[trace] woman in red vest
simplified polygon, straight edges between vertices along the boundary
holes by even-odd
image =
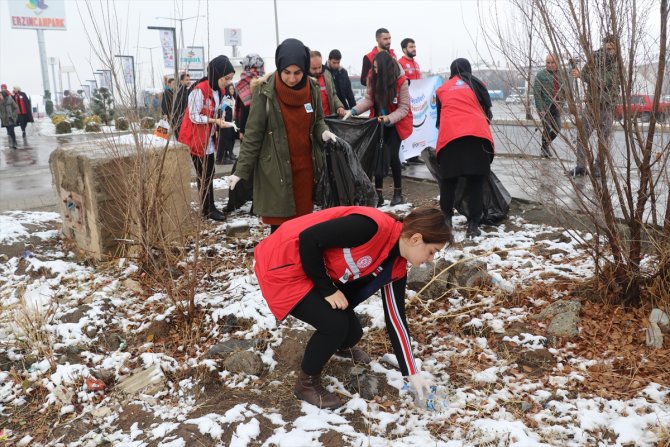
[[[287,221],[255,248],[255,271],[263,295],[271,311],[281,321],[289,314],[313,326],[316,330],[307,344],[300,370],[294,389],[296,397],[321,408],[336,408],[344,404],[338,395],[325,389],[321,382],[322,369],[333,354],[351,358],[356,362],[369,363],[372,358],[356,345],[364,332],[353,308],[380,290],[387,329],[402,374],[407,377],[421,399],[430,384],[420,376],[414,361],[405,314],[405,292],[408,262],[414,266],[431,261],[436,253],[452,240],[451,229],[447,224],[441,211],[435,208],[417,208],[401,221],[394,216],[369,207],[334,207]]]
[[[219,107],[227,87],[231,83],[235,73],[234,67],[226,56],[220,55],[215,58],[208,64],[207,75],[196,83],[188,97],[188,103],[179,132],[178,141],[186,145],[190,148],[191,155],[197,175],[197,180],[201,198],[202,213],[205,217],[218,221],[225,220],[225,215],[216,208],[214,202],[213,179],[215,164],[216,137],[218,128],[235,127],[234,123],[225,121],[224,118],[216,118],[215,113]]]
[[[468,222],[466,237],[472,238],[480,235],[479,225],[483,210],[483,185],[490,172],[490,167],[494,154],[494,141],[490,130],[491,110],[491,100],[487,89],[481,81],[472,75],[470,63],[467,59],[459,58],[452,62],[450,79],[436,90],[438,139],[437,144],[437,158],[442,179],[440,183],[440,206],[450,224],[453,213],[456,186],[459,178],[464,177],[466,181],[468,212]]]
[[[343,117],[356,116],[370,109],[370,117],[377,116],[379,121],[384,124],[383,131],[384,148],[382,156],[382,162],[377,166],[374,174],[378,200],[377,207],[384,205],[383,190],[383,177],[390,161],[394,187],[394,193],[390,205],[392,206],[403,203],[401,180],[401,164],[399,156],[401,142],[410,136],[413,130],[413,118],[410,101],[409,90],[409,81],[397,61],[387,51],[381,51],[376,54],[373,61],[373,69],[365,98],[358,103]]]

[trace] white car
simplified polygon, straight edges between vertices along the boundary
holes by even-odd
[[[521,97],[517,94],[511,94],[505,98],[505,103],[510,104],[519,104],[523,101],[521,101]]]

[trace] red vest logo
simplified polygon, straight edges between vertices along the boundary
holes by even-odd
[[[366,255],[357,260],[356,264],[357,266],[358,267],[362,269],[368,267],[372,262],[372,257],[368,255]]]

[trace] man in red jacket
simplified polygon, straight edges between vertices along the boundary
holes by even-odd
[[[417,80],[421,78],[421,74],[419,64],[415,61],[416,51],[416,46],[415,41],[411,38],[406,38],[401,41],[401,48],[404,55],[398,61],[405,72],[406,77],[411,80]]]
[[[373,60],[377,53],[381,51],[388,51],[395,60],[397,58],[394,52],[391,48],[391,35],[387,28],[379,28],[375,33],[377,45],[369,53],[364,56],[361,72],[361,84],[366,86],[372,65]]]

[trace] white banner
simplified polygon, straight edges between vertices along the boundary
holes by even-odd
[[[43,0],[11,0],[7,2],[9,9],[9,16],[12,28],[19,29],[35,29],[58,30],[66,30],[66,26],[65,7],[64,0],[49,0],[48,3]]]
[[[98,84],[97,80],[88,80],[87,82],[89,83],[91,91],[90,89],[91,94],[94,91],[98,89]]]
[[[90,99],[91,97],[91,86],[89,85],[83,84],[81,85],[83,92],[84,90],[85,97]]]
[[[104,70],[103,72],[103,76],[105,84],[105,87],[112,92],[113,90],[113,83],[112,74],[111,70]]]
[[[135,84],[134,73],[134,58],[131,56],[120,56],[121,62],[125,83],[133,85]]]
[[[95,74],[94,72],[95,82],[95,87],[96,89],[101,88],[106,88],[105,81],[103,74],[103,73],[96,72]]]
[[[205,66],[204,47],[188,47],[181,50],[180,58],[179,62],[179,66],[181,70],[200,70],[205,71]]]
[[[409,88],[410,96],[410,100],[413,116],[413,131],[412,135],[401,143],[400,152],[400,157],[401,161],[416,156],[420,155],[422,150],[427,147],[435,147],[437,141],[438,131],[435,126],[437,117],[435,90],[442,84],[442,79],[439,75],[433,77],[416,80],[412,80]]]
[[[175,58],[174,37],[174,30],[164,29],[160,29],[159,32],[161,45],[162,47],[164,63],[164,67],[166,68],[175,69],[175,63],[174,56]]]

